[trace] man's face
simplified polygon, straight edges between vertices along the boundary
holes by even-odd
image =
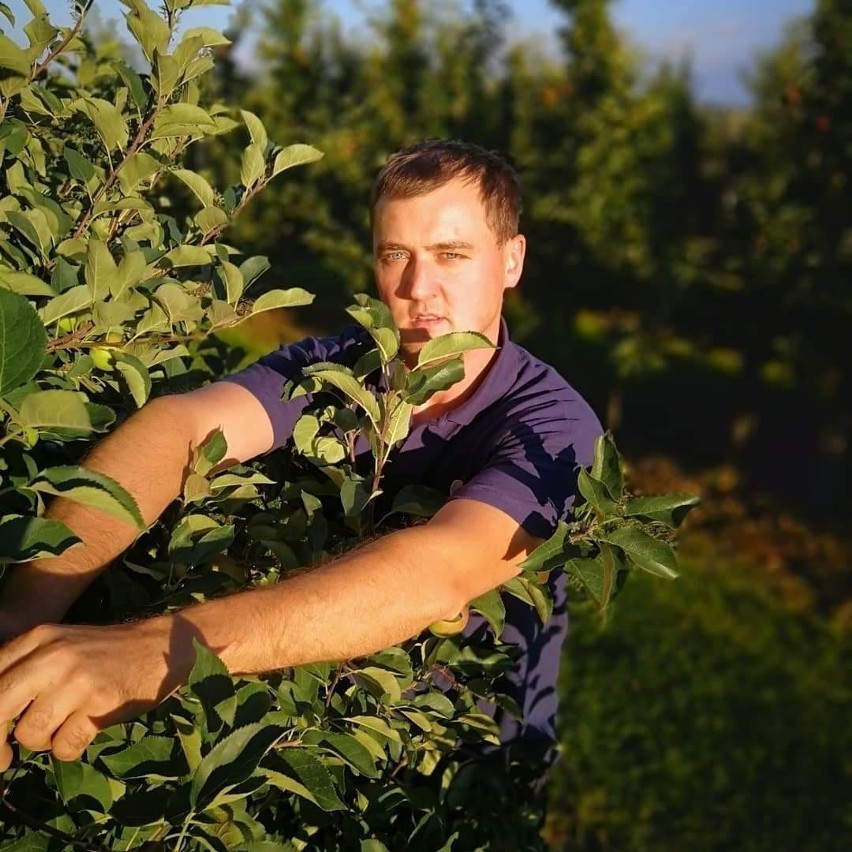
[[[456,179],[425,195],[402,199],[382,198],[374,209],[373,239],[374,269],[379,296],[389,308],[401,332],[403,354],[411,362],[427,340],[452,331],[478,331],[497,343],[504,290],[516,285],[522,270],[525,247],[524,237],[519,235],[501,245],[486,219],[486,212],[475,184]]]

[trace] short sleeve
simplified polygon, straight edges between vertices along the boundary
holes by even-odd
[[[473,477],[454,491],[451,497],[479,500],[500,509],[514,519],[529,533],[541,538],[548,538],[555,530],[557,522],[567,518],[576,495],[579,468],[591,465],[595,440],[603,430],[592,409],[580,397],[571,399],[550,400],[533,411],[510,413],[486,463]]]
[[[349,326],[337,337],[318,338],[310,337],[297,343],[282,346],[277,350],[263,357],[245,369],[222,380],[239,385],[253,394],[261,403],[270,419],[274,432],[274,449],[283,446],[291,436],[293,428],[309,401],[309,397],[301,396],[291,400],[281,400],[285,383],[300,377],[302,369],[311,364],[323,361],[346,363],[355,359],[366,334],[361,332],[357,327]]]

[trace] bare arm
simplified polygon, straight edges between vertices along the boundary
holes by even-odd
[[[102,726],[133,716],[160,700],[186,677],[193,661],[192,638],[197,637],[220,654],[232,673],[255,673],[311,661],[346,659],[375,651],[413,635],[436,619],[453,616],[466,602],[516,575],[519,561],[538,542],[501,511],[474,501],[459,500],[449,503],[429,524],[394,533],[315,571],[262,590],[245,592],[199,605],[173,615],[112,627],[63,627],[48,625],[31,631],[0,650],[0,723],[23,714],[15,729],[15,738],[31,749],[51,748],[63,760],[78,756]],[[12,758],[9,748],[0,742],[0,770]]]
[[[218,427],[224,429],[231,461],[243,461],[267,451],[272,443],[272,429],[264,410],[254,396],[235,384],[219,383],[184,395],[160,398],[149,403],[99,444],[85,461],[86,467],[108,475],[124,486],[136,499],[146,524],[152,524],[181,490],[193,448]],[[0,599],[0,642],[37,624],[60,619],[71,604],[108,563],[126,549],[139,533],[134,527],[101,512],[67,500],[57,499],[51,505],[47,515],[66,524],[84,542],[61,556],[18,565],[11,572]]]
[[[340,660],[371,653],[417,634],[433,621],[454,617],[466,603],[516,575],[518,564],[538,542],[501,511],[477,501],[459,500],[450,502],[430,523],[390,534],[338,560],[274,586],[213,601],[184,611],[180,616],[190,630],[218,653],[233,673],[256,673],[309,662]],[[192,665],[192,648],[187,644],[188,657],[178,662],[181,677]]]

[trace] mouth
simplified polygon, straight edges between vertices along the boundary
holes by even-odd
[[[422,313],[411,316],[410,323],[410,327],[415,328],[430,328],[444,322],[444,317],[434,314]]]

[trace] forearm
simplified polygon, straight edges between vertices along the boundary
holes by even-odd
[[[172,658],[179,668],[178,678],[183,680],[192,664],[191,637],[196,637],[219,654],[232,673],[257,673],[310,662],[347,659],[371,653],[414,636],[432,622],[454,616],[472,596],[469,584],[459,581],[466,570],[475,569],[452,557],[453,548],[436,546],[435,536],[427,534],[426,527],[416,527],[387,536],[341,559],[273,586],[211,601],[180,612],[170,624],[171,648],[181,647],[184,651]],[[481,593],[507,579],[515,569],[495,566],[500,573],[483,572]],[[175,633],[184,635],[182,641],[175,642]]]
[[[39,622],[58,620],[76,598],[107,564],[128,547],[140,532],[135,526],[78,503],[58,498],[49,506],[47,515],[67,525],[83,542],[58,557],[19,564],[11,568],[0,598],[0,634],[13,635]],[[133,495],[147,524],[152,523],[180,491],[190,452],[189,432],[183,419],[175,415],[176,401],[165,399],[150,403],[97,445],[84,462],[86,467],[112,477]]]

